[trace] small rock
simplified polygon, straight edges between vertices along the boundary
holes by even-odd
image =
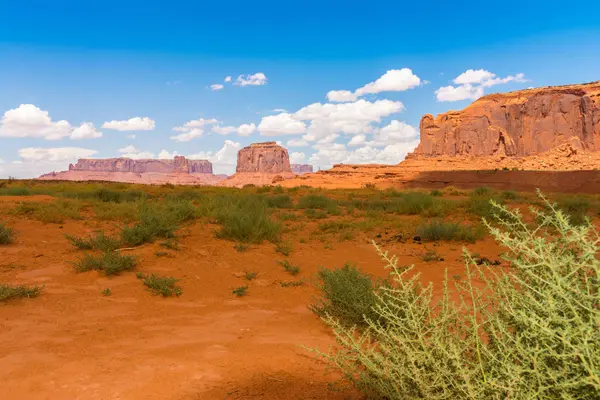
[[[421,240],[421,237],[418,235],[417,235],[413,237],[413,241],[418,242],[422,241]]]

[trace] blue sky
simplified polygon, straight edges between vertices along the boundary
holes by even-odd
[[[217,172],[232,173],[237,149],[255,141],[277,140],[287,147],[294,161],[312,163],[324,169],[337,162],[367,162],[398,163],[418,142],[418,125],[421,115],[463,108],[480,95],[537,86],[586,82],[600,79],[600,6],[599,2],[508,1],[483,5],[479,2],[353,2],[207,2],[105,1],[101,2],[0,0],[0,176],[30,177],[54,170],[63,170],[79,157],[167,157],[176,154],[211,159]]]

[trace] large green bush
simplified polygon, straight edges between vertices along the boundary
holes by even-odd
[[[431,284],[423,287],[417,274],[408,274],[409,268],[398,267],[396,258],[376,248],[393,276],[393,284],[378,291],[372,313],[364,312],[364,329],[348,328],[344,321],[329,313],[324,319],[335,333],[338,345],[332,353],[322,355],[343,372],[346,378],[372,398],[403,399],[600,399],[600,263],[597,258],[600,251],[600,237],[592,225],[573,226],[564,213],[544,199],[548,210],[532,210],[537,226],[524,223],[519,212],[494,204],[500,218],[496,227],[484,221],[493,237],[508,250],[505,256],[512,266],[507,270],[477,266],[467,253],[467,276],[452,289],[448,279],[444,279],[443,296],[435,295]],[[474,281],[483,281],[484,287],[476,288]],[[458,291],[457,300],[452,300],[452,290]]]

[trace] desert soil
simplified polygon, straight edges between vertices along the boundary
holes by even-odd
[[[111,278],[94,272],[76,273],[71,263],[83,254],[64,239],[64,234],[86,235],[97,229],[115,232],[115,224],[93,220],[71,221],[58,225],[7,216],[4,221],[17,232],[16,243],[0,247],[0,282],[45,286],[39,297],[0,303],[0,379],[5,399],[361,399],[357,392],[331,387],[341,377],[301,346],[326,350],[334,343],[332,334],[307,307],[317,293],[309,281],[320,265],[328,268],[341,267],[347,260],[372,275],[385,276],[386,272],[370,242],[373,238],[399,258],[401,264],[415,264],[424,282],[433,282],[437,291],[446,266],[450,277],[464,275],[461,243],[442,243],[433,248],[445,258],[444,263],[421,261],[426,246],[408,240],[404,244],[386,240],[396,232],[374,231],[347,242],[334,242],[330,249],[318,240],[308,240],[309,232],[315,229],[314,222],[308,222],[305,230],[289,235],[294,249],[288,259],[302,268],[298,277],[308,283],[300,287],[282,287],[278,282],[294,280],[276,261],[286,259],[269,243],[253,246],[244,252],[236,252],[232,242],[214,238],[215,226],[199,222],[181,230],[180,251],[168,250],[169,256],[157,257],[155,252],[166,250],[157,244],[148,244],[130,251],[142,260],[135,271],[178,277],[184,294],[178,298],[153,297],[131,271]],[[500,248],[489,237],[465,247],[493,259],[499,259]],[[49,201],[49,196],[0,197],[0,209],[10,208],[20,201]],[[232,289],[248,284],[248,295],[240,298],[233,296]],[[242,277],[245,271],[258,272],[257,278],[249,282]],[[101,290],[111,288],[112,296],[101,296]]]

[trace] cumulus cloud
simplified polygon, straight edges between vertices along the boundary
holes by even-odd
[[[289,155],[290,158],[290,162],[293,164],[300,164],[304,162],[306,157],[304,152],[293,152]]]
[[[209,160],[213,165],[214,172],[218,174],[232,174],[235,170],[237,162],[237,153],[242,147],[241,143],[229,140],[225,140],[222,148],[215,152],[211,151],[201,152],[187,156],[190,159],[202,159]]]
[[[308,163],[321,168],[329,168],[334,164],[340,163],[351,164],[370,164],[374,163],[381,164],[396,164],[402,161],[408,152],[414,150],[418,143],[418,138],[410,141],[406,142],[387,145],[381,149],[370,145],[366,145],[353,150],[348,150],[345,145],[338,143],[333,143],[329,145],[322,145],[314,146],[318,150],[308,159]]]
[[[224,85],[220,84],[213,84],[211,85],[210,86],[211,90],[214,91],[218,91],[223,89],[224,87]]]
[[[46,148],[31,147],[18,150],[18,154],[22,158],[23,162],[36,161],[50,161],[54,162],[59,161],[72,161],[81,158],[87,158],[97,153],[97,151],[90,149],[74,147]]]
[[[181,142],[187,142],[199,137],[203,135],[205,126],[219,123],[219,121],[215,119],[208,119],[200,118],[196,120],[191,120],[185,123],[184,125],[172,128],[174,132],[180,132],[180,134],[169,137],[174,141]]]
[[[155,129],[155,121],[147,117],[136,117],[126,120],[118,120],[108,121],[103,124],[101,128],[122,131],[149,131]]]
[[[335,90],[328,92],[327,97],[329,101],[336,102],[351,102],[355,101],[360,97],[366,94],[374,94],[383,92],[400,91],[404,91],[419,86],[421,82],[420,78],[416,75],[408,68],[401,68],[403,69],[389,70],[377,80],[367,84],[362,87],[357,89],[353,92],[348,90]]]
[[[231,82],[232,78],[231,76],[226,76],[224,80],[224,82]]]
[[[74,140],[98,138],[102,136],[101,132],[97,131],[93,124],[89,122],[84,123],[74,129],[69,122],[65,120],[53,121],[48,112],[43,110],[32,104],[21,104],[19,107],[6,111],[0,121],[0,137],[21,138],[41,138],[47,140],[57,140],[68,137]]]
[[[264,117],[261,120],[260,124],[258,125],[258,129],[262,135],[267,136],[288,135],[303,134],[306,130],[306,126],[303,122],[296,119],[290,113],[281,113],[276,115]]]
[[[237,133],[241,136],[248,136],[256,131],[256,126],[253,122],[249,124],[243,124],[238,127],[232,126],[222,126],[218,125],[212,127],[212,132],[222,135],[228,135],[233,133]]]
[[[128,145],[128,146],[121,148],[117,149],[119,150],[117,151],[121,153],[121,157],[133,159],[145,159],[154,158],[154,154],[152,152],[142,151],[137,150],[133,145]]]
[[[123,153],[130,153],[135,152],[138,150],[132,145],[128,145],[128,146],[121,148],[118,149],[118,152]]]
[[[302,139],[289,139],[287,143],[287,147],[304,147],[309,145],[309,143]]]
[[[477,70],[469,69],[456,77],[453,81],[456,86],[451,85],[442,87],[435,91],[437,100],[441,102],[450,101],[471,100],[475,100],[484,95],[484,89],[490,87],[500,84],[504,84],[510,82],[527,82],[523,73],[519,73],[513,76],[508,76],[503,78],[497,77],[494,73],[481,69]]]
[[[177,153],[179,152],[175,151],[172,153],[168,152],[167,150],[163,149],[163,151],[162,149],[158,155],[159,160],[160,159],[172,159],[176,156],[179,154]]]
[[[235,85],[242,86],[258,86],[267,84],[268,79],[264,73],[258,72],[259,73],[244,75],[239,75],[236,80]]]

